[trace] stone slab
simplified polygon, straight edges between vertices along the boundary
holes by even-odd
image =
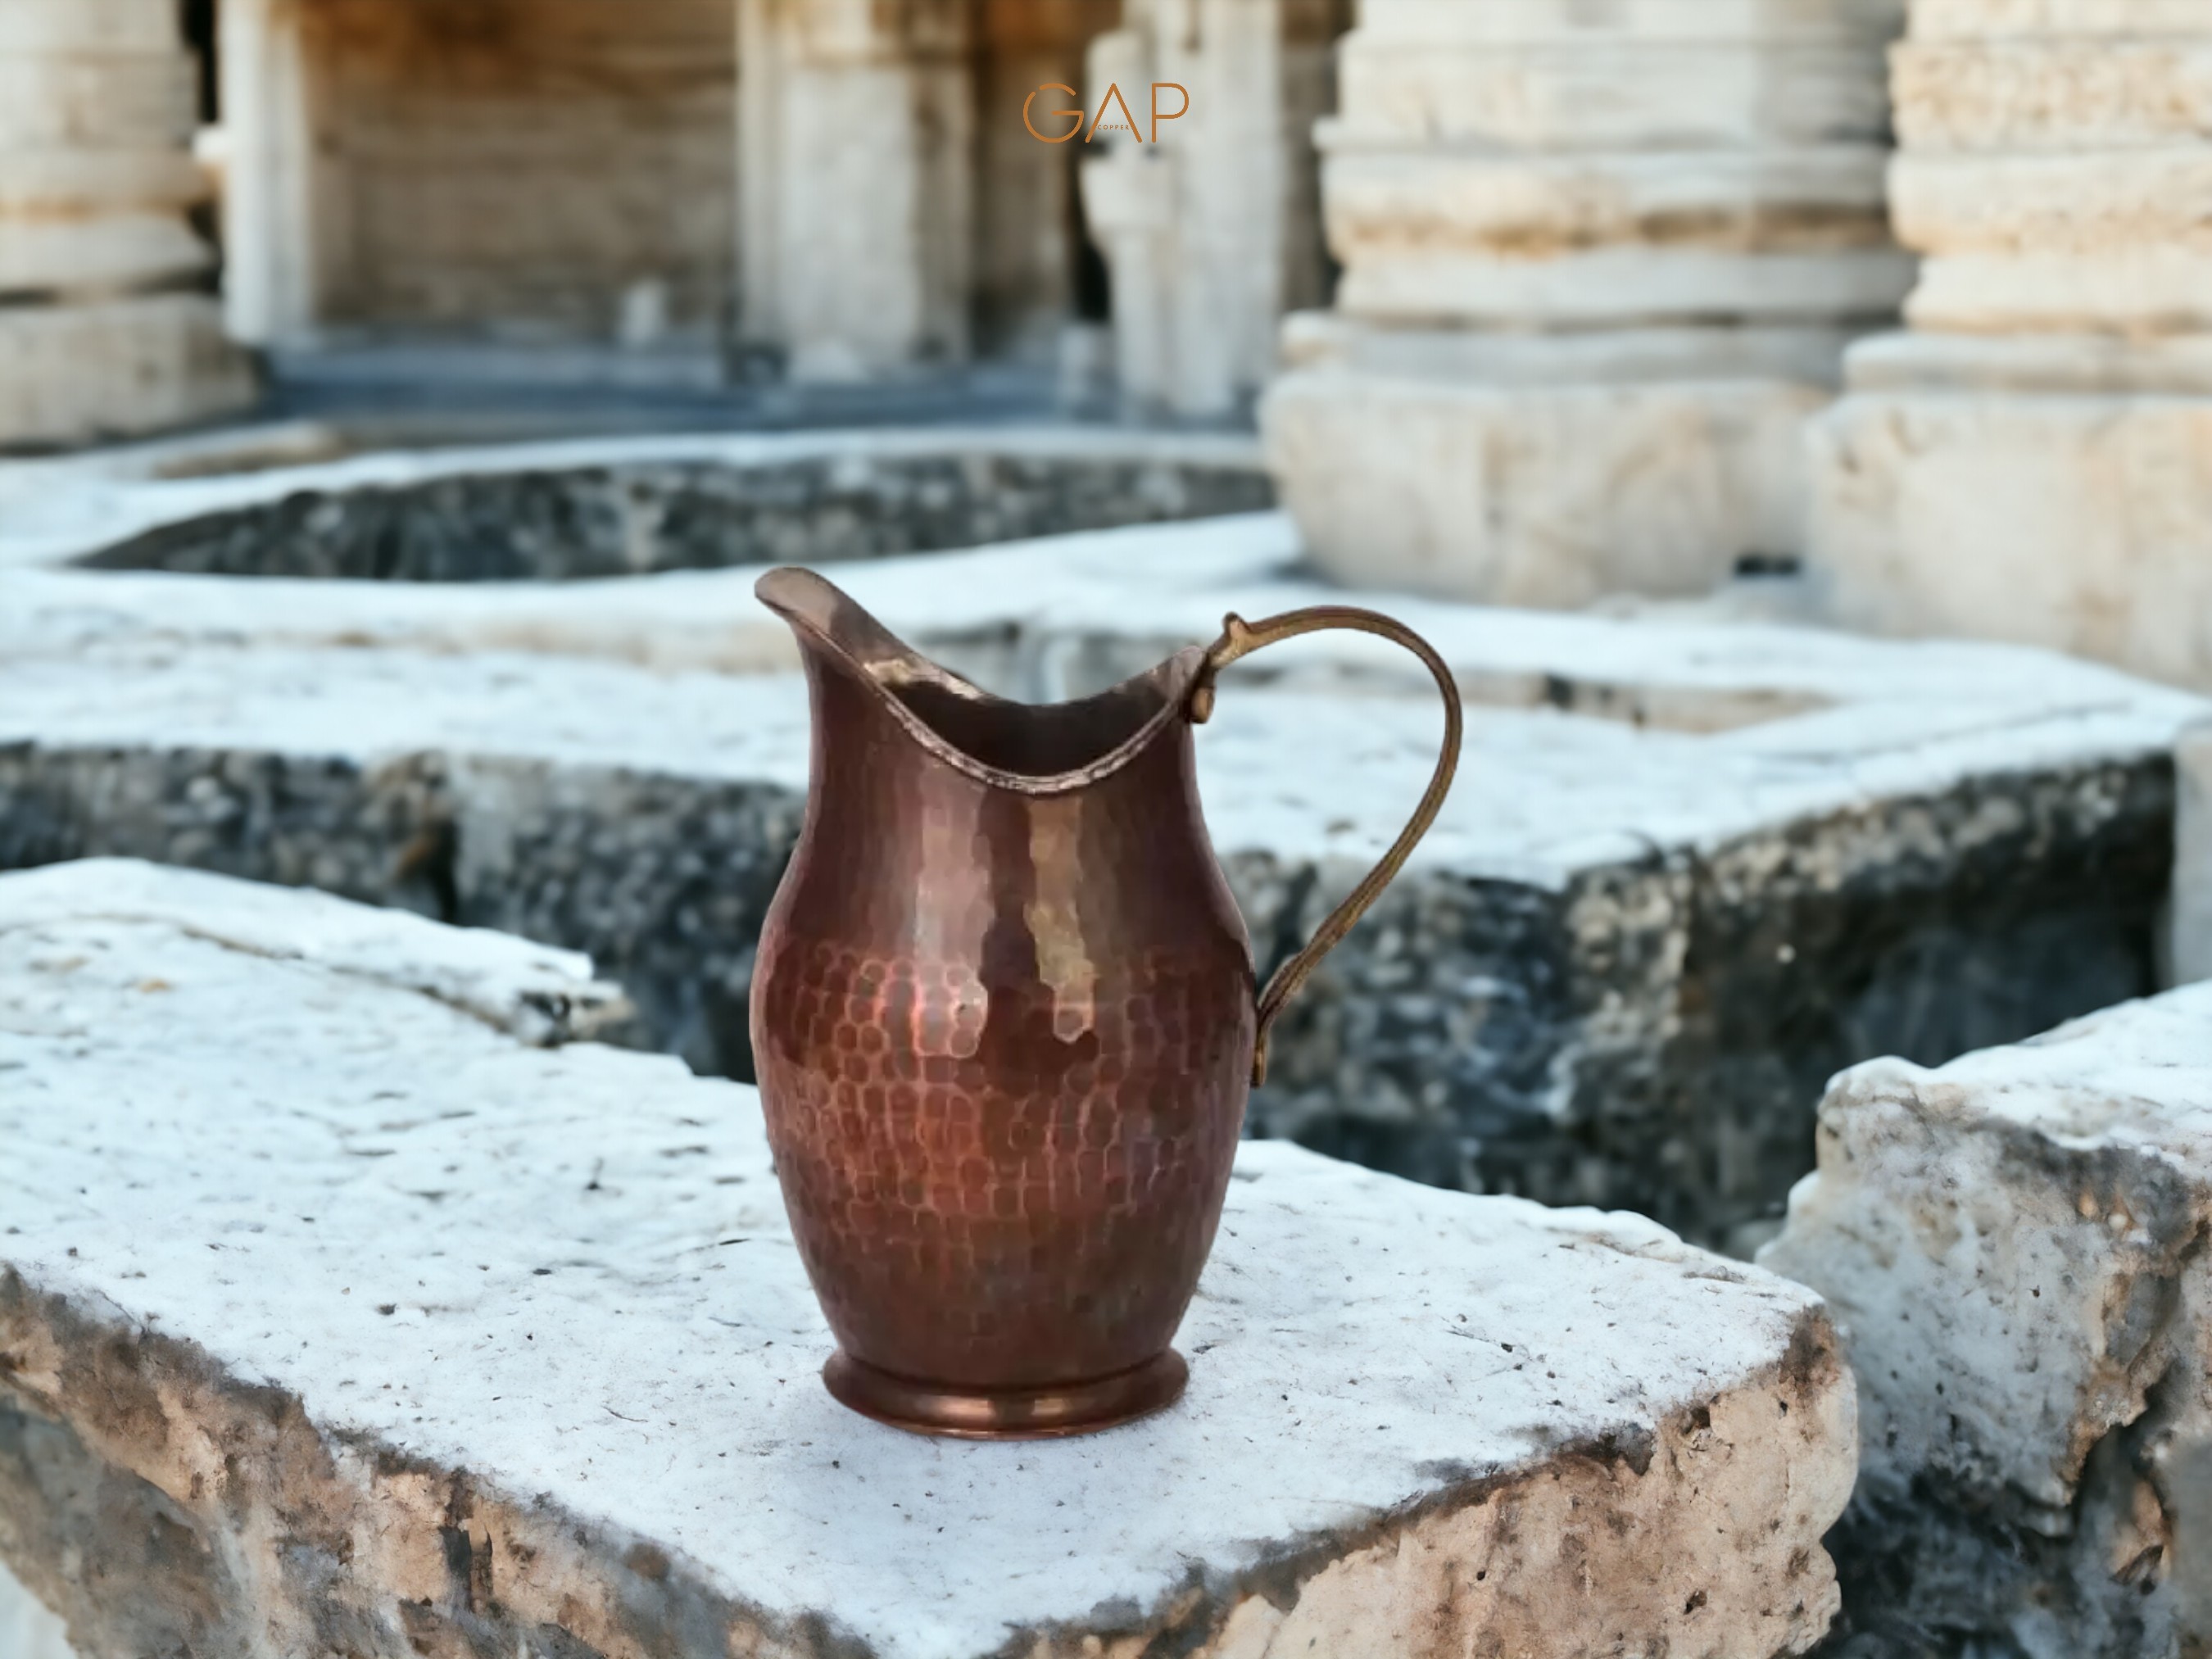
[[[1913,0],[1910,28],[1914,40],[1978,40],[2070,36],[2135,38],[2161,36],[2195,37],[2212,36],[2212,19],[2197,0]]]
[[[214,265],[214,255],[177,212],[128,208],[84,217],[9,214],[0,219],[0,290],[96,295],[198,275]]]
[[[0,308],[0,446],[82,443],[196,422],[249,407],[259,392],[249,361],[227,341],[217,302],[204,295],[174,293],[75,304]]]
[[[1845,356],[1846,381],[1854,392],[1963,393],[2011,392],[2196,398],[2212,396],[2212,331],[2199,333],[2130,337],[2111,334],[1969,335],[1892,332],[1867,337],[1851,344]]]
[[[1474,6],[1457,0],[1364,0],[1359,27],[1375,37],[1444,43],[1589,45],[1593,38],[1668,42],[1769,41],[1778,43],[1878,42],[1897,33],[1905,22],[1905,0],[1618,0],[1594,6],[1586,0],[1489,0]]]
[[[2212,136],[2212,35],[2198,40],[2155,35],[2136,39],[2068,37],[2041,40],[1920,41],[1900,45],[1892,52],[1892,89],[1899,140],[1910,152],[2019,152],[2045,149],[2104,149],[2169,144]]]
[[[1838,1066],[1887,1050],[1936,1060],[2148,989],[2171,856],[2172,736],[2205,705],[2079,664],[1988,647],[1887,646],[1810,631],[1510,611],[1395,597],[1383,603],[1439,644],[1474,705],[1459,793],[1407,876],[1291,1009],[1254,1119],[1265,1130],[1431,1181],[1641,1207],[1714,1240],[1757,1228],[1810,1162],[1810,1104]],[[0,585],[0,864],[119,852],[331,890],[590,950],[641,1006],[644,1040],[742,1075],[751,944],[796,826],[807,762],[805,702],[780,626],[755,607],[744,569],[550,585],[214,580],[141,571],[20,571]],[[1255,616],[1342,597],[1297,571],[1304,550],[1287,521],[1269,515],[841,567],[837,580],[924,650],[1008,694],[1048,700],[1095,689],[1216,632],[1224,610]],[[1210,823],[1267,966],[1306,935],[1387,843],[1429,774],[1438,717],[1424,674],[1383,644],[1346,638],[1274,653],[1246,670],[1200,744]],[[132,515],[231,488],[242,480],[180,480],[129,495]]]
[[[2195,987],[2097,1014],[2029,1042],[1969,1055],[1932,1071],[1885,1060],[1845,1073],[1823,1101],[1819,1170],[1793,1194],[1788,1227],[1761,1260],[1823,1291],[1844,1323],[1867,1421],[1856,1516],[1840,1534],[1881,1627],[1940,1626],[1946,1640],[2008,1638],[2017,1651],[2159,1656],[2197,1652],[2212,1632],[2212,986]]]
[[[1337,307],[1349,316],[1393,325],[1453,324],[1528,329],[1631,328],[1686,323],[1812,324],[1844,319],[1877,319],[1893,315],[1914,284],[1916,261],[1894,248],[1857,247],[1839,252],[1750,254],[1634,244],[1524,260],[1453,249],[1398,249],[1349,264],[1338,288]]]
[[[1459,153],[1443,148],[1369,153],[1356,147],[1360,134],[1340,125],[1322,134],[1328,227],[1332,247],[1347,264],[1399,250],[1474,249],[1530,262],[1615,244],[1637,244],[1656,252],[1682,247],[1784,254],[1816,249],[1847,251],[1887,245],[1883,187],[1886,153],[1876,146],[1841,144],[1793,149],[1510,156]]]
[[[2021,641],[2100,659],[2156,678],[2212,688],[2212,398],[2075,397],[1999,392],[1865,391],[1844,398],[1815,426],[1808,555],[1843,624],[1885,634],[1973,635]]]
[[[779,561],[844,562],[1075,531],[1250,510],[1273,504],[1259,443],[1241,434],[945,427],[737,435],[708,434],[371,451],[320,467],[283,467],[300,438],[288,428],[248,429],[199,445],[73,463],[0,466],[0,566],[70,559],[98,547],[109,562],[211,572],[379,576],[447,581],[558,579]],[[281,568],[270,565],[271,546],[289,550]]]
[[[1714,41],[1662,45],[1636,40],[1504,47],[1395,39],[1363,29],[1348,36],[1339,51],[1340,118],[1334,130],[1344,147],[1374,148],[1389,143],[1544,153],[1666,149],[1759,149],[1887,141],[1889,124],[1882,55],[1875,46]]]
[[[182,210],[205,198],[210,191],[209,177],[187,151],[118,147],[111,140],[100,147],[52,146],[0,154],[0,226],[10,238],[26,234],[26,222],[54,217],[86,218],[154,209]]]
[[[0,146],[94,145],[156,149],[183,148],[198,125],[198,84],[194,64],[179,52],[0,55]]]
[[[1931,258],[1923,262],[1920,283],[1905,305],[1905,319],[1917,328],[1971,333],[2101,331],[2141,337],[2212,330],[2212,250],[2136,244],[2090,252],[1975,253]]]
[[[1804,422],[1828,401],[1818,385],[1718,378],[1575,385],[1453,383],[1342,371],[1307,371],[1279,380],[1263,407],[1263,427],[1285,500],[1320,568],[1346,584],[1425,592],[1482,604],[1575,608],[1618,592],[1680,597],[1705,594],[1726,580],[1741,556],[1790,552],[1797,538],[1803,491],[1799,455]]]
[[[2177,984],[2212,980],[2212,725],[2185,732],[2178,747],[2176,759],[2179,787],[2175,875],[2169,950],[2170,975]]]
[[[1808,386],[1833,386],[1840,380],[1844,351],[1858,336],[1846,327],[1818,324],[1735,326],[1678,325],[1540,332],[1390,325],[1329,312],[1304,312],[1285,319],[1280,347],[1285,371],[1328,367],[1389,376],[1460,382],[1477,389],[1542,388],[1752,380],[1790,381]]]
[[[432,997],[238,949],[164,923],[16,908],[15,878],[0,886],[0,1128],[12,1151],[0,1177],[0,1553],[66,1612],[86,1659],[134,1659],[151,1650],[633,1655],[1048,1659],[1172,1650],[1209,1659],[1364,1653],[1802,1652],[1828,1624],[1835,1593],[1820,1541],[1853,1479],[1853,1393],[1815,1299],[1797,1285],[1690,1250],[1645,1221],[1423,1190],[1278,1145],[1243,1149],[1217,1247],[1179,1340],[1194,1360],[1189,1394],[1165,1414],[1094,1440],[998,1447],[908,1438],[836,1407],[815,1377],[830,1344],[788,1237],[752,1091],[603,1048],[527,1048]],[[441,972],[434,929],[391,940]]]
[[[2212,143],[2063,153],[1991,155],[1901,153],[1890,171],[1890,191],[1898,236],[1906,246],[1941,258],[2062,256],[2109,260],[2124,267],[2133,252],[2212,258]]]

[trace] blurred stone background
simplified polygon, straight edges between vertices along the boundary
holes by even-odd
[[[795,830],[805,763],[787,652],[748,608],[749,567],[822,562],[921,647],[1002,692],[1044,698],[1094,690],[1242,610],[1357,594],[1436,639],[1473,709],[1463,784],[1430,848],[1287,1020],[1252,1128],[1435,1184],[1632,1208],[1741,1257],[1779,1232],[1830,1073],[1890,1054],[1932,1067],[2212,971],[2212,15],[2209,0],[0,0],[0,869],[115,853],[335,892],[588,950],[638,1006],[623,1040],[743,1078],[751,940]],[[1261,672],[1204,750],[1208,810],[1264,969],[1291,950],[1394,832],[1435,718],[1422,684],[1359,649],[1314,646]],[[1850,1654],[2120,1652],[2179,1618],[2020,1620],[1960,1591],[1903,1595],[1864,1516],[1843,1561]],[[0,1655],[47,1656],[40,1613],[0,1593]],[[2186,1205],[2160,1248],[2201,1263]],[[1867,1611],[1885,1596],[1923,1621],[1905,1636]],[[2166,1593],[2131,1556],[2126,1595]]]

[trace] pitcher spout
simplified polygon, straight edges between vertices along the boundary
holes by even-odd
[[[913,649],[834,584],[809,569],[787,566],[767,572],[756,585],[756,596],[793,629],[811,672],[840,673],[860,682],[919,744],[944,763],[983,782],[1029,794],[1056,794],[1082,787],[1118,770],[1172,722],[1188,719],[1206,667],[1206,651],[1194,645],[1179,651],[1156,667],[1092,696],[1054,704],[1025,704],[996,696]]]

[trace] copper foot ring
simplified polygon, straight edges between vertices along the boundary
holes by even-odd
[[[971,1439],[1017,1440],[1068,1437],[1104,1430],[1163,1409],[1181,1397],[1188,1378],[1182,1356],[1170,1349],[1137,1367],[1093,1381],[1033,1389],[961,1390],[901,1378],[836,1352],[822,1374],[830,1393],[844,1406],[886,1425],[915,1433]]]

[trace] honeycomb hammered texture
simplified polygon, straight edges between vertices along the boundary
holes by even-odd
[[[1168,1347],[1218,1227],[1247,1092],[1255,1025],[1250,947],[1199,818],[1188,722],[1172,719],[1117,770],[1064,793],[1036,795],[981,781],[928,750],[847,665],[810,656],[817,732],[809,822],[767,923],[754,989],[754,1038],[769,1134],[801,1255],[838,1340],[852,1357],[903,1377],[971,1389],[1020,1389],[1097,1378],[1142,1364]]]

